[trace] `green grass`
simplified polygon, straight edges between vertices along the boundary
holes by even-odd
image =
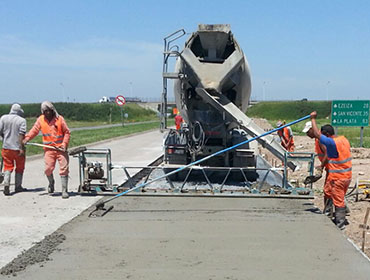
[[[104,125],[108,125],[110,123],[107,121],[78,121],[69,119],[65,119],[69,128],[89,127],[96,126]],[[34,118],[30,117],[32,118],[26,118],[27,124],[27,130],[30,130],[34,124],[37,119],[38,118]],[[144,121],[154,121],[158,119],[159,118],[155,118],[146,120]],[[121,123],[121,120],[112,122],[112,124]],[[125,123],[133,123],[133,121],[127,120],[125,120]]]
[[[113,103],[102,104],[96,103],[53,103],[59,114],[60,114],[67,120],[71,121],[102,122],[110,123],[111,122],[121,122],[121,107]],[[127,121],[135,122],[151,120],[155,120],[157,115],[155,111],[143,108],[135,103],[128,103],[123,108],[123,112],[128,114],[128,118]],[[21,104],[26,118],[36,118],[41,114],[40,109],[40,103],[36,103],[32,104]],[[0,104],[0,115],[8,114],[12,104]]]
[[[288,123],[308,115],[313,111],[317,111],[318,115],[317,123],[319,127],[325,124],[330,124],[331,122],[330,118],[331,114],[331,102],[327,101],[288,101],[284,102],[260,102],[248,109],[247,114],[250,117],[266,118],[274,128],[278,120],[284,120]],[[338,135],[343,135],[348,138],[352,147],[360,147],[360,127],[338,127]],[[291,127],[295,135],[305,135],[302,131],[305,124],[309,119],[305,120],[292,126]],[[370,127],[364,127],[363,143],[363,147],[370,148]]]
[[[274,102],[260,102],[247,109],[247,115],[251,117],[257,117],[264,118],[270,120],[276,120],[280,119],[285,120],[291,120],[298,119],[305,116],[309,114],[313,111],[317,111],[319,118],[325,118],[330,116],[331,110],[331,102],[327,101],[290,101]]]
[[[129,126],[119,127],[106,128],[90,130],[72,131],[69,146],[69,148],[86,145],[100,141],[132,134],[146,131],[154,129],[159,129],[159,122],[152,122],[154,123],[134,124]],[[42,153],[43,151],[42,147],[37,147],[28,145],[26,154],[28,156]],[[38,143],[42,143],[42,137],[37,135],[31,142]],[[168,120],[168,125],[170,126],[174,125],[174,120]]]

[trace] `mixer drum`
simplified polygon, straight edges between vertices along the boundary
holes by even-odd
[[[244,112],[246,112],[251,92],[251,84],[250,73],[248,63],[239,45],[233,35],[228,24],[210,25],[200,24],[197,32],[193,33],[186,43],[181,55],[177,60],[175,68],[175,72],[180,73],[183,78],[174,81],[174,91],[177,108],[187,123],[193,123],[199,119],[202,110],[204,114],[213,115],[213,109],[206,104],[196,94],[194,89],[198,87],[206,89],[210,93],[215,92],[222,93],[232,102]],[[213,125],[218,126],[218,122]]]

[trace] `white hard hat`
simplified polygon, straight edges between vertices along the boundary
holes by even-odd
[[[312,123],[313,122],[310,121],[306,122],[304,129],[301,131],[304,133],[308,132],[311,127],[312,129]]]

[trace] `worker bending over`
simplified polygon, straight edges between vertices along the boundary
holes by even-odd
[[[333,205],[332,199],[330,196],[330,192],[324,187],[326,186],[327,188],[326,182],[328,173],[327,170],[327,165],[328,161],[327,156],[326,149],[325,145],[321,144],[319,140],[315,138],[314,133],[312,126],[312,122],[310,122],[312,121],[306,122],[304,129],[301,131],[304,133],[310,138],[315,140],[315,152],[320,162],[320,165],[315,167],[315,175],[317,178],[321,178],[324,168],[326,172],[326,175],[323,189],[324,193],[324,211],[323,209],[324,214],[330,214],[330,209],[331,209]],[[328,131],[325,129],[328,129],[328,125],[326,125],[321,127],[321,134],[324,134]]]
[[[348,188],[352,178],[352,160],[349,141],[343,136],[338,136],[334,135],[334,128],[330,125],[326,125],[322,132],[322,133],[318,130],[316,122],[317,113],[313,111],[310,115],[311,117],[313,133],[315,138],[319,140],[319,142],[325,146],[327,154],[327,176],[324,189],[327,193],[327,197],[332,198],[335,209],[335,217],[334,222],[340,229],[344,229],[348,222],[345,217],[346,216],[345,197]]]
[[[13,104],[9,114],[3,115],[0,119],[0,135],[3,139],[2,151],[1,152],[4,164],[4,187],[3,191],[4,195],[10,195],[10,188],[11,174],[15,165],[15,192],[20,192],[26,190],[22,186],[23,174],[25,166],[25,149],[22,141],[26,132],[26,121],[24,118],[24,113],[20,104]]]
[[[62,189],[62,198],[68,198],[68,185],[69,163],[69,157],[67,151],[70,138],[70,131],[63,117],[59,115],[51,102],[46,101],[41,104],[41,110],[42,114],[36,121],[32,128],[25,137],[24,142],[25,144],[39,134],[38,133],[41,129],[43,144],[52,147],[50,148],[44,148],[45,174],[49,182],[48,189],[48,193],[53,193],[55,183],[53,173],[57,159],[59,163],[59,173],[61,177]]]
[[[295,145],[294,144],[293,134],[291,129],[288,125],[288,127],[285,127],[277,131],[281,141],[281,145],[289,152],[294,152]],[[286,124],[286,121],[280,122],[282,121],[278,121],[277,126],[278,127],[279,127]]]

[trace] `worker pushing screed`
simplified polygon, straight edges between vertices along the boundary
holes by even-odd
[[[56,161],[58,160],[59,164],[59,173],[61,177],[62,189],[62,198],[68,198],[68,185],[69,163],[69,158],[67,150],[70,138],[70,131],[63,117],[58,114],[53,104],[48,101],[46,101],[41,104],[41,109],[42,115],[37,120],[32,128],[26,135],[24,140],[24,144],[33,139],[41,130],[44,149],[45,173],[49,182],[48,189],[49,194],[54,192],[55,181],[53,176],[53,172],[55,168]]]
[[[332,198],[335,209],[335,217],[334,222],[340,229],[344,229],[346,224],[348,223],[345,217],[346,216],[345,195],[352,178],[352,159],[349,141],[343,136],[336,136],[334,133],[334,128],[330,125],[326,125],[326,128],[322,130],[322,133],[317,127],[316,121],[317,113],[312,111],[311,116],[312,128],[313,136],[318,139],[320,144],[325,145],[327,157],[327,162],[326,166],[327,170],[327,176],[324,189],[325,195],[328,198]]]
[[[306,122],[304,129],[301,131],[304,133],[310,138],[315,140],[315,152],[320,162],[320,165],[315,167],[315,174],[311,176],[306,177],[304,183],[306,184],[313,183],[321,179],[324,168],[326,171],[326,175],[324,185],[324,214],[331,214],[332,202],[332,198],[328,196],[328,192],[325,190],[327,175],[327,156],[326,149],[325,145],[320,143],[319,139],[315,138],[314,131],[312,127],[312,122]],[[321,134],[324,134],[326,130],[325,129],[326,125],[321,128]]]

